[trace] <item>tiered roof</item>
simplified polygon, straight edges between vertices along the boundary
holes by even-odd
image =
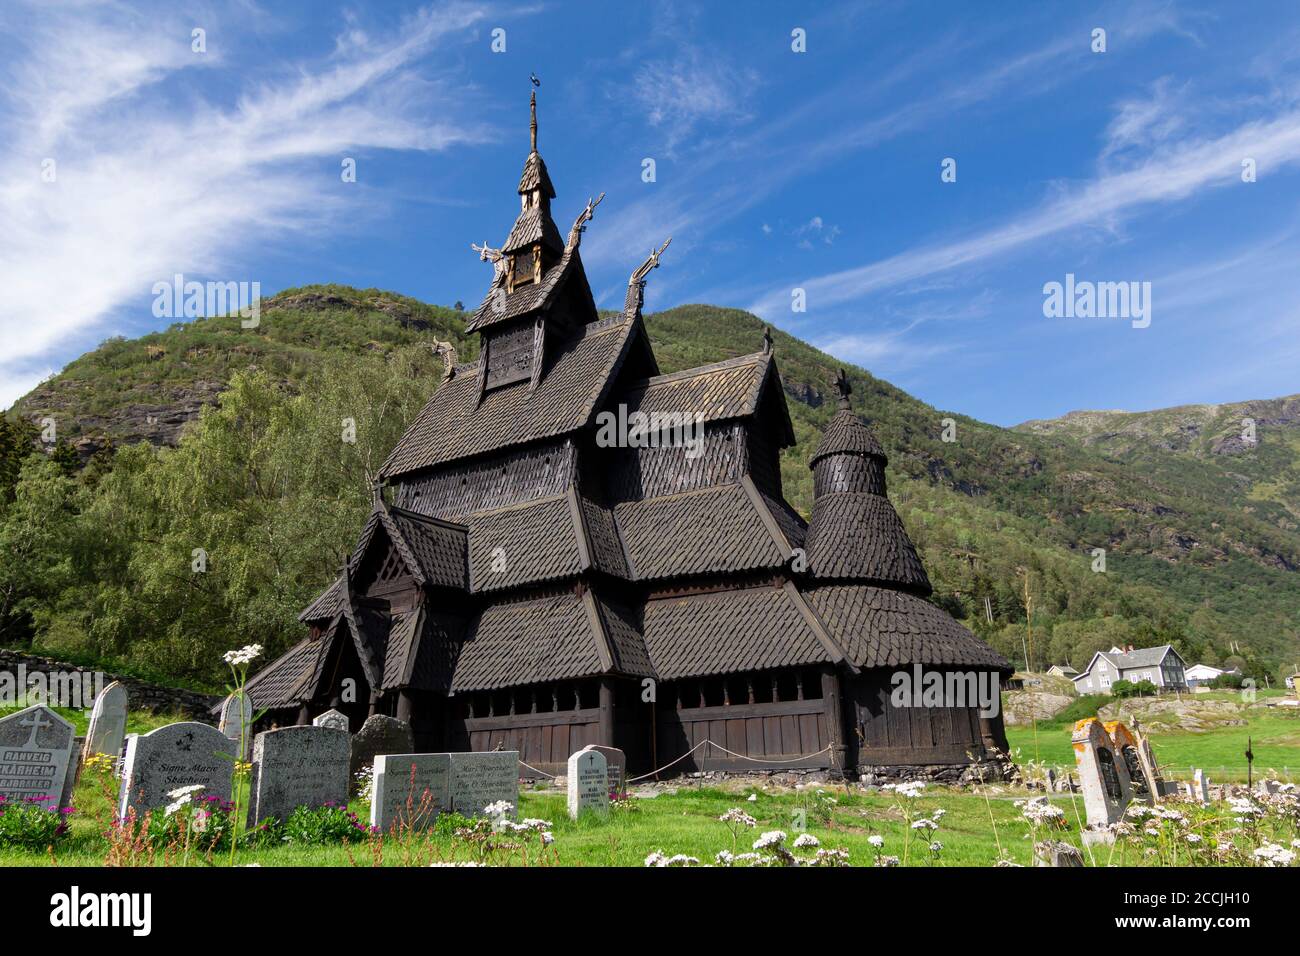
[[[536,147],[535,104],[532,147],[519,184],[524,206],[502,254],[521,243],[555,247],[538,281],[509,290],[507,270],[499,270],[468,328],[490,338],[514,320],[536,320],[542,359],[530,377],[486,389],[479,363],[457,364],[382,464],[380,479],[390,484],[476,480],[514,455],[563,445],[577,471],[531,493],[469,496],[455,523],[421,513],[418,494],[399,494],[406,507],[390,506],[380,493],[345,572],[301,615],[317,633],[262,672],[250,686],[258,707],[288,706],[310,696],[331,649],[353,647],[375,689],[415,688],[454,694],[609,674],[674,680],[818,663],[855,669],[917,663],[1010,670],[1007,662],[924,597],[931,591],[923,565],[885,492],[885,450],[851,407],[849,382],[840,372],[840,403],[812,457],[816,491],[810,525],[781,497],[778,452],[796,441],[770,340],[761,351],[678,372],[659,375],[641,317],[644,284],[667,244],[655,250],[630,276],[624,312],[599,321],[577,249],[599,199],[588,202],[562,246],[552,241],[549,205],[556,192]],[[653,468],[671,467],[666,481],[630,449],[604,449],[593,440],[598,412],[618,409],[623,414],[699,416],[716,457],[692,469],[678,448],[660,452]],[[352,592],[357,574],[392,551],[421,592],[414,604],[387,615]],[[616,490],[612,485],[616,459],[625,467]]]

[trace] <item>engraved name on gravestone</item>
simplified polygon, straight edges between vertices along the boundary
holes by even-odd
[[[382,754],[375,757],[371,801],[370,825],[387,834],[394,826],[422,829],[431,825],[439,812],[449,808],[452,754],[444,753],[432,754]]]
[[[222,703],[218,725],[220,732],[230,739],[238,742],[241,738],[241,730],[244,736],[244,747],[241,758],[246,760],[251,749],[252,737],[252,703],[248,695],[230,695]]]
[[[341,730],[345,732],[350,732],[350,724],[348,716],[335,709],[329,709],[312,720],[313,726]]]
[[[584,809],[606,814],[609,808],[609,789],[606,758],[601,752],[591,749],[585,749],[570,755],[567,764],[567,807],[570,818],[576,820]]]
[[[102,753],[114,758],[120,757],[124,741],[128,707],[128,696],[126,688],[120,683],[115,681],[104,687],[94,702],[82,753],[87,757]]]
[[[348,799],[350,739],[346,732],[326,727],[291,726],[258,734],[254,740],[252,773],[250,785],[249,824],[254,825],[266,819],[286,819],[299,805],[314,808],[329,804],[345,806]]]
[[[625,752],[618,748],[603,745],[593,744],[582,748],[586,750],[598,751],[605,757],[607,766],[607,774],[609,785],[609,792],[611,799],[625,795],[627,783],[626,778],[626,768],[627,764]]]
[[[492,751],[492,752],[452,753],[450,808],[466,817],[483,816],[487,806],[504,801],[512,806],[508,816],[515,817],[518,807],[518,751]]]
[[[75,735],[72,724],[45,706],[34,705],[0,720],[0,793],[9,804],[35,799],[48,805],[57,802],[60,808],[68,805],[75,766],[72,761]]]
[[[123,783],[119,804],[119,816],[125,818],[130,808],[140,817],[147,811],[168,804],[170,791],[192,785],[203,785],[201,796],[216,796],[224,800],[230,799],[233,767],[237,744],[214,727],[196,722],[180,722],[162,727],[148,734],[128,736],[123,772]]]

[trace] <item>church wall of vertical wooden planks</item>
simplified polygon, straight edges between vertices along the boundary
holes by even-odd
[[[534,93],[530,152],[517,187],[521,209],[502,248],[479,250],[493,265],[493,282],[467,328],[482,337],[479,361],[461,365],[447,348],[443,381],[383,465],[372,512],[339,579],[300,615],[310,635],[254,677],[248,692],[278,723],[304,723],[330,707],[348,713],[355,730],[369,713],[409,720],[420,750],[518,750],[524,763],[547,773],[563,773],[569,755],[589,743],[622,747],[632,772],[801,770],[938,777],[996,765],[1006,744],[1000,713],[985,715],[973,700],[901,707],[893,700],[894,675],[915,670],[989,677],[995,690],[1010,664],[931,602],[927,574],[885,491],[886,453],[853,408],[842,376],[840,405],[812,458],[816,500],[808,523],[784,500],[778,455],[795,441],[770,337],[751,354],[671,374],[661,374],[642,321],[643,290],[663,247],[632,272],[621,314],[599,317],[579,252],[599,199],[588,202],[564,237],[551,217],[555,190],[539,151]]]

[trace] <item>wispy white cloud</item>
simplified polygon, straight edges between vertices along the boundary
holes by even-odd
[[[1277,170],[1300,162],[1300,111],[1289,110],[1271,118],[1247,122],[1222,135],[1208,139],[1190,139],[1162,147],[1125,171],[1106,174],[1074,188],[1061,188],[1059,194],[1026,213],[958,240],[932,243],[855,268],[799,280],[793,283],[806,290],[809,309],[833,308],[900,284],[997,257],[1036,241],[1083,227],[1101,225],[1150,205],[1178,201],[1203,188],[1250,188],[1241,182],[1242,160],[1253,157],[1261,169]],[[751,310],[768,317],[789,308],[789,285],[772,289],[753,302]]]
[[[417,69],[425,52],[483,20],[484,7],[456,3],[420,10],[391,35],[370,35],[354,23],[342,25],[335,48],[312,61],[258,69],[259,82],[242,82],[221,31],[234,28],[247,11],[204,4],[200,15],[167,5],[144,12],[108,5],[46,4],[16,10],[7,84],[0,88],[0,167],[11,172],[0,187],[0,275],[0,332],[7,346],[0,362],[0,407],[7,406],[45,374],[52,348],[101,327],[114,310],[145,297],[153,283],[180,271],[194,277],[253,280],[255,263],[245,260],[247,235],[270,239],[327,227],[355,205],[361,194],[342,187],[338,173],[319,172],[319,158],[340,158],[362,149],[443,150],[487,135],[457,112],[451,79]],[[182,80],[192,70],[211,71],[215,90],[233,82],[238,93],[225,101],[204,98]],[[209,53],[191,52],[191,28],[197,21],[207,28]],[[56,161],[54,182],[41,179],[45,157]]]

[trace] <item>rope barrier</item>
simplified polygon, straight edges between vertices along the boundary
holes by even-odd
[[[832,750],[832,744],[814,753],[798,755],[776,760],[751,757],[731,751],[710,739],[706,739],[681,756],[649,773],[628,779],[628,784],[651,777],[683,760],[705,745],[711,745],[724,753],[739,759],[761,764],[784,764],[822,755]]]
[[[521,760],[518,760],[519,764],[534,772],[550,779],[557,779],[556,776],[548,773],[532,766]]]
[[[685,753],[666,764],[645,774],[627,779],[625,783],[630,784],[656,775],[690,756],[702,747],[709,745],[732,757],[760,764],[784,764],[822,755],[832,750],[832,744],[817,752],[778,759],[755,758],[731,751],[710,739],[705,739]],[[557,775],[552,775],[519,760],[519,764],[531,771],[552,780],[557,779]]]

